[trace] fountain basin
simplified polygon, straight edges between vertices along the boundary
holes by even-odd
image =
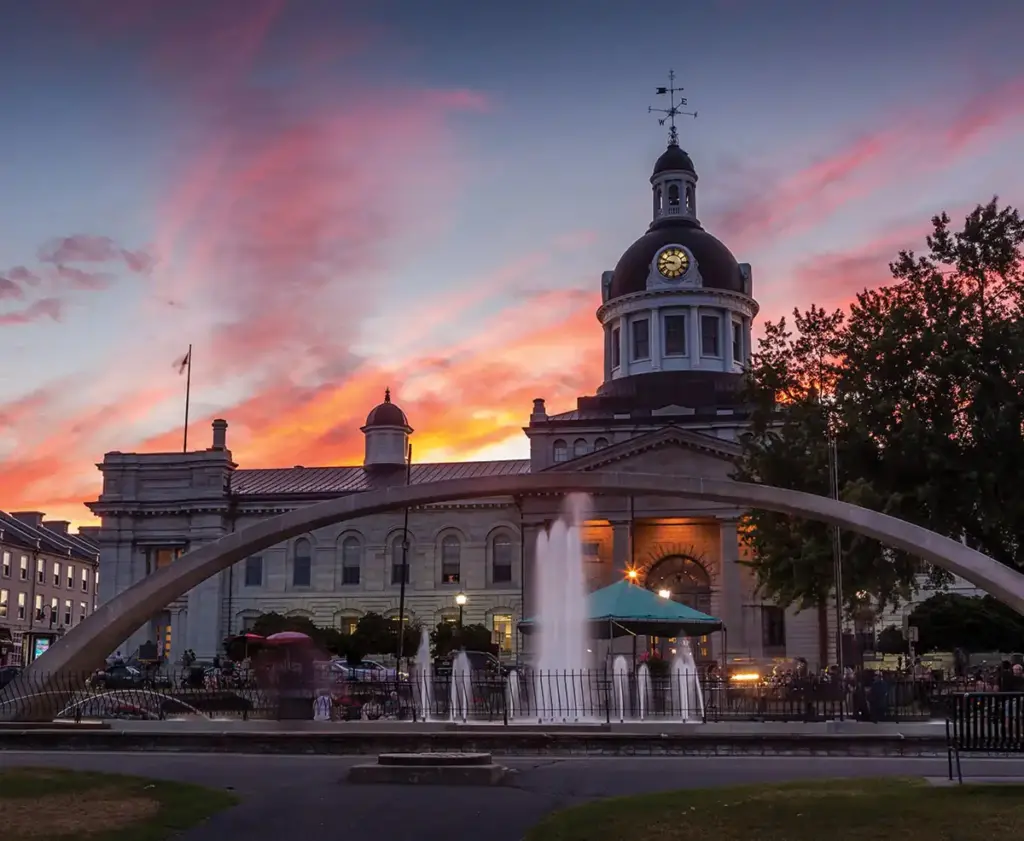
[[[356,765],[349,770],[347,782],[359,784],[486,786],[502,784],[508,773],[508,769],[494,763],[490,753],[392,753],[379,755],[377,763]]]

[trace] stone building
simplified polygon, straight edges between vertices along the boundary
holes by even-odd
[[[99,550],[92,538],[93,530],[86,528],[71,534],[67,521],[47,521],[40,512],[22,512],[8,513],[0,511],[0,665],[19,665],[31,662],[68,629],[79,623],[94,610],[96,603]]]
[[[410,465],[407,481],[422,483],[460,477],[555,471],[653,472],[729,477],[747,416],[737,392],[750,352],[751,323],[757,312],[750,269],[699,224],[697,174],[691,158],[673,141],[656,161],[651,178],[653,216],[646,233],[627,248],[613,270],[602,274],[595,341],[604,341],[603,382],[571,410],[549,414],[544,399],[536,399],[526,423],[529,459]],[[458,615],[455,594],[466,594],[465,620],[490,626],[506,654],[516,653],[516,622],[530,611],[533,553],[537,534],[559,515],[560,498],[530,496],[433,505],[410,511],[407,547],[403,548],[403,512],[397,511],[325,528],[273,547],[204,582],[156,616],[126,643],[126,652],[154,639],[172,660],[190,648],[201,658],[212,657],[224,636],[241,631],[264,611],[299,614],[320,624],[349,629],[366,610],[397,616],[401,577],[407,576],[406,612],[411,621],[429,626]],[[367,416],[362,465],[252,469],[237,465],[228,446],[226,421],[214,421],[210,448],[190,453],[107,453],[102,464],[103,494],[89,508],[101,518],[101,597],[110,598],[189,549],[282,511],[407,480],[407,452],[414,424],[385,390],[384,401]],[[584,550],[594,587],[625,575],[725,620],[729,637],[700,641],[701,656],[805,656],[813,665],[828,657],[830,631],[818,612],[787,612],[756,597],[736,525],[741,511],[704,502],[599,497],[584,531]]]

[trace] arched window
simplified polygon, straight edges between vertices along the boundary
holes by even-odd
[[[657,593],[667,590],[672,599],[709,615],[711,610],[711,584],[709,575],[702,565],[695,560],[685,555],[673,555],[664,558],[653,565],[647,573],[646,582],[647,588]]]
[[[498,534],[492,538],[491,549],[492,575],[492,583],[508,583],[512,582],[513,551],[512,542],[507,534]]]
[[[594,449],[599,450],[608,447],[609,443],[608,438],[600,437],[595,440]]]
[[[574,441],[573,450],[573,457],[579,457],[585,455],[589,452],[589,447],[587,442],[584,438],[579,438]]]
[[[661,187],[659,187],[655,190],[654,201],[654,215],[656,216],[660,215],[662,208],[663,193]]]
[[[566,443],[564,440],[559,439],[554,442],[553,447],[553,461],[556,463],[564,462],[568,460],[568,451]]]
[[[669,186],[668,193],[668,203],[669,207],[678,207],[680,203],[680,190],[678,184],[673,183]]]
[[[461,553],[461,545],[459,539],[453,535],[447,535],[442,539],[441,550],[441,574],[443,583],[458,583],[460,579]]]
[[[408,558],[408,549],[403,549],[403,537],[400,535],[392,541],[391,548],[391,583],[394,585],[400,585],[404,579],[407,586],[410,582]]]
[[[298,587],[311,587],[311,569],[312,561],[310,540],[301,538],[295,541],[293,553],[292,585]]]
[[[687,186],[685,193],[685,208],[692,213],[695,209],[695,200],[694,191],[692,186]]]
[[[359,585],[362,554],[362,547],[359,540],[354,535],[345,539],[342,545],[342,576],[341,581],[342,585]]]

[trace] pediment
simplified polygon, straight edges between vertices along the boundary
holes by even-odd
[[[730,477],[735,462],[741,454],[741,448],[738,444],[695,431],[669,426],[550,467],[547,471],[592,471],[662,473],[680,473],[721,477]]]

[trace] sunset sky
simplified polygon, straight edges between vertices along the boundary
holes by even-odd
[[[83,524],[92,520],[82,502],[99,493],[97,463],[107,451],[173,451],[181,447],[184,383],[173,363],[194,343],[191,444],[208,447],[212,417],[226,417],[233,456],[244,467],[359,463],[362,453],[361,423],[388,386],[411,419],[416,461],[527,456],[524,426],[534,397],[546,397],[549,411],[566,411],[600,384],[599,278],[650,222],[649,172],[667,137],[647,108],[672,66],[700,116],[681,125],[681,138],[699,170],[700,221],[753,268],[754,293],[768,319],[811,303],[841,307],[857,290],[883,282],[899,247],[921,247],[931,214],[946,209],[957,218],[994,194],[1019,207],[1024,201],[1024,61],[1020,49],[1024,7],[1020,0],[864,0],[855,4],[758,0],[475,2],[468,0],[42,0],[5,5],[0,45],[0,333],[6,370],[0,378],[0,510],[38,510]]]

